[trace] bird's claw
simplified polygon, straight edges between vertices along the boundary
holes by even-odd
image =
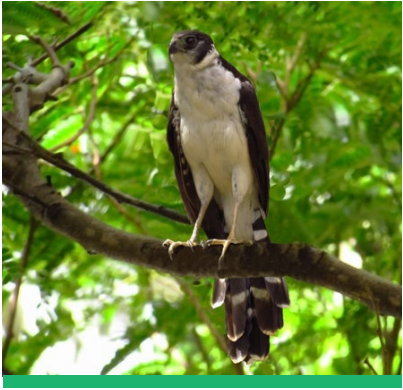
[[[182,242],[178,241],[176,242],[169,239],[168,239],[164,241],[162,245],[166,247],[170,247],[168,249],[168,253],[171,260],[173,261],[173,256],[175,248],[182,246],[190,248],[193,253],[194,251],[194,247],[198,244],[190,240],[186,242]]]
[[[204,249],[209,246],[216,245],[221,245],[223,246],[221,255],[219,259],[219,267],[221,263],[222,264],[224,258],[227,250],[230,245],[233,244],[242,244],[247,245],[249,246],[254,244],[255,243],[251,240],[244,240],[224,239],[210,239],[206,241],[203,241],[201,244],[203,248]]]

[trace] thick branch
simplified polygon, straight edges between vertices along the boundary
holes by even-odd
[[[306,244],[277,244],[246,246],[231,246],[221,268],[217,269],[220,248],[214,247],[203,250],[200,246],[193,251],[186,249],[180,249],[171,262],[166,249],[161,245],[162,241],[147,237],[136,236],[111,227],[81,211],[63,199],[49,185],[45,184],[31,188],[29,194],[48,204],[46,208],[30,199],[21,198],[27,208],[52,229],[72,239],[80,244],[90,253],[98,253],[110,258],[148,267],[180,276],[211,277],[236,277],[278,275],[289,276],[297,280],[329,288],[348,296],[365,304],[375,311],[384,315],[401,316],[402,302],[401,287],[368,272],[354,268],[342,262],[333,256]],[[3,160],[3,174],[6,180],[13,182],[13,171],[12,155]],[[25,181],[30,179],[19,173],[19,179]]]

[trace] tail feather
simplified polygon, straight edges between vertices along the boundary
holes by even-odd
[[[216,308],[222,305],[224,302],[228,286],[228,280],[224,279],[215,279],[212,301],[212,308]]]
[[[283,322],[282,309],[277,306],[273,300],[269,291],[267,288],[264,278],[251,278],[251,287],[254,303],[256,320],[262,333],[268,335],[272,335],[283,326]]]
[[[270,347],[269,336],[261,332],[259,326],[254,318],[252,321],[252,330],[249,338],[250,342],[248,354],[245,360],[246,363],[250,364],[256,361],[260,360],[264,360],[269,356]]]
[[[268,290],[273,301],[278,307],[285,308],[289,307],[290,303],[289,295],[287,286],[284,277],[264,277],[264,281]]]
[[[248,321],[246,322],[244,334],[236,341],[232,341],[227,337],[227,348],[228,354],[233,362],[235,364],[239,363],[243,361],[247,358],[249,354],[250,340],[250,335],[253,328],[251,323]]]
[[[269,336],[275,334],[277,330],[283,328],[283,315],[282,308],[276,303],[271,294],[271,290],[275,291],[276,286],[272,288],[272,282],[268,282],[265,278],[237,278],[235,279],[217,279],[215,285],[213,299],[213,304],[217,307],[225,292],[225,297],[224,301],[226,322],[228,354],[234,363],[238,363],[244,361],[250,364],[254,361],[266,359],[270,349]],[[286,290],[286,284],[282,282],[281,285]],[[282,297],[288,297],[288,293]]]
[[[245,331],[246,326],[245,326],[248,314],[247,315],[247,310],[249,290],[246,283],[248,279],[242,278],[235,278],[233,279],[229,279],[229,285],[225,299],[226,321],[227,336],[231,341],[235,341],[241,338]]]
[[[283,308],[288,307],[290,303],[287,286],[284,277],[261,277],[257,278],[215,279],[212,304],[215,308],[225,303],[225,310],[228,354],[235,364],[244,361],[249,364],[257,360],[264,360],[268,357],[270,349],[270,336],[283,327]],[[257,209],[255,213],[255,219],[252,226],[255,241],[260,242],[270,240],[266,230],[261,210]]]

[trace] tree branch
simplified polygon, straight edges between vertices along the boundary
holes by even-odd
[[[218,269],[219,248],[213,247],[204,250],[199,246],[193,251],[184,248],[179,250],[171,261],[165,248],[161,246],[162,241],[152,238],[133,235],[111,227],[79,210],[61,197],[52,187],[45,183],[30,189],[29,193],[47,204],[46,208],[24,197],[20,197],[25,206],[53,230],[69,237],[80,244],[91,254],[98,253],[110,258],[151,268],[178,276],[211,277],[228,277],[289,276],[297,280],[329,288],[361,302],[380,314],[401,317],[402,303],[401,287],[366,271],[351,267],[330,254],[305,244],[261,244],[248,247],[243,245],[231,246],[223,262],[222,267]],[[8,156],[3,162],[3,177],[12,183],[16,180],[13,176],[18,159],[14,156]],[[20,172],[18,178],[27,184],[31,178]],[[12,159],[17,159],[13,164]]]

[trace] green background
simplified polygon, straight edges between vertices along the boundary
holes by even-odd
[[[194,27],[212,36],[220,53],[256,84],[271,151],[271,204],[266,224],[274,242],[307,242],[394,282],[401,283],[401,2],[45,2],[52,10],[31,2],[3,2],[3,79],[15,73],[4,65],[9,61],[22,66],[30,54],[36,59],[44,50],[25,37],[35,33],[50,42],[57,36],[63,39],[91,20],[92,28],[57,52],[62,62],[75,61],[69,85],[58,93],[58,98],[31,116],[31,134],[46,148],[63,153],[64,158],[114,188],[148,202],[184,213],[173,172],[173,162],[164,139],[173,75],[166,51],[173,32]],[[13,374],[266,374],[401,374],[401,320],[392,318],[379,318],[366,307],[332,291],[288,279],[292,305],[285,312],[285,328],[273,339],[269,361],[248,366],[234,366],[221,347],[225,330],[223,309],[210,309],[211,280],[180,279],[86,253],[80,246],[33,222],[19,201],[5,190],[3,200],[3,323],[9,324],[10,301],[17,281],[22,277],[22,293],[18,302],[20,313],[13,321],[14,333],[2,364]],[[188,240],[192,228],[112,201],[108,197],[61,171],[42,163],[42,174],[51,176],[53,186],[75,205],[111,225],[133,233],[166,239]],[[30,231],[34,232],[27,265],[21,267],[21,255]],[[95,112],[87,130],[79,134],[95,102]],[[39,71],[50,72],[49,60],[38,66]],[[6,95],[3,109],[11,110],[11,100]]]

